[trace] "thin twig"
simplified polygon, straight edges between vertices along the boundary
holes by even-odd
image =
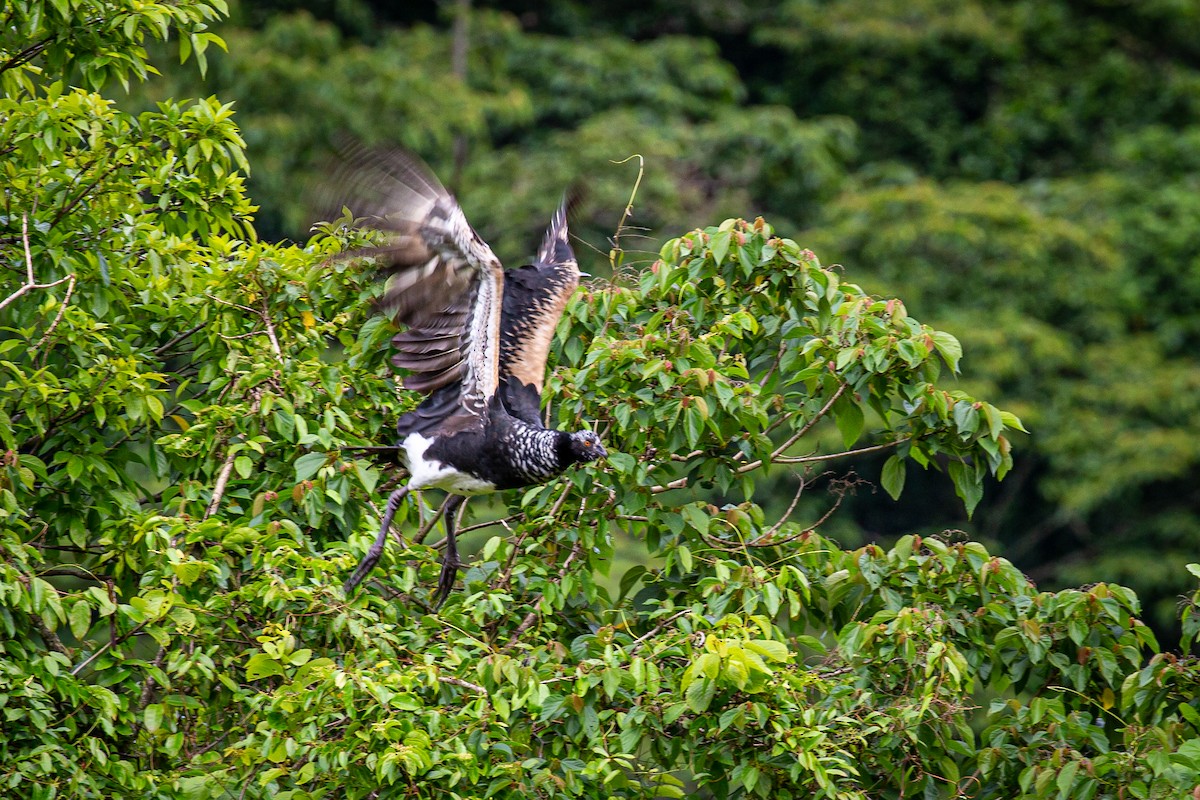
[[[236,453],[231,451],[227,456],[215,483],[212,497],[203,517],[203,519],[207,519],[215,513],[225,492],[234,464]]]
[[[103,583],[111,578],[105,575],[98,575],[80,566],[71,564],[67,564],[51,567],[40,572],[39,577],[67,576]],[[84,552],[74,548],[62,548],[74,552]],[[59,549],[57,548],[51,548],[47,545],[47,549]]]
[[[55,37],[51,36],[44,39],[19,52],[2,64],[0,64],[0,73],[4,72],[22,65],[28,62],[34,58],[51,43],[53,42]]]
[[[139,633],[147,625],[149,620],[140,623],[127,633],[119,637],[112,638],[94,652],[86,659],[72,669],[71,675],[76,676],[81,672],[97,658],[105,652]]]
[[[843,381],[838,389],[812,418],[794,434],[772,452],[769,458],[772,463],[776,461],[801,438],[808,433],[817,422],[824,417],[849,386]],[[737,468],[736,474],[742,474],[761,467],[764,463],[763,458]]]
[[[832,506],[817,520],[797,533],[782,539],[764,541],[776,531],[783,523],[786,516],[775,526],[767,532],[753,541],[746,544],[747,547],[775,547],[789,543],[813,532],[827,521],[838,509],[842,504],[847,486],[840,491],[835,491],[837,498]]]
[[[681,610],[661,621],[647,633],[633,641],[627,652],[631,656],[647,641],[661,631],[668,625],[691,612],[693,610],[689,607]]]
[[[442,683],[472,690],[481,694],[487,694],[487,690],[481,686],[458,678],[447,676],[438,676],[437,680]]]
[[[265,328],[273,349],[276,355],[281,358],[283,357],[283,351],[278,340],[273,323],[270,317],[269,308],[266,301],[266,291],[262,288],[261,301],[261,318],[264,322]]]
[[[449,503],[452,495],[448,494],[436,511],[422,526],[412,540],[414,544],[422,544],[434,526],[444,513],[446,507]],[[465,507],[466,502],[462,503]]]
[[[782,356],[786,352],[787,340],[781,340],[775,357],[767,372],[759,383],[760,387],[765,387],[776,369],[781,362]]]
[[[94,189],[109,175],[124,164],[118,160],[109,166],[109,168],[99,175],[70,201],[61,207],[55,217],[50,223],[51,228],[55,227],[64,218]],[[73,185],[77,183],[80,177],[94,166],[99,163],[99,158],[90,164],[83,170],[78,173],[72,183]]]
[[[683,477],[665,484],[651,487],[649,488],[650,493],[655,494],[661,493],[675,489],[688,487],[688,477]]]
[[[806,488],[807,484],[804,478],[800,477],[798,487],[790,504],[777,522],[761,536],[755,539],[754,542],[759,542],[769,538],[777,532],[794,511],[798,503]]]
[[[638,192],[644,171],[644,158],[639,154],[633,154],[625,159],[618,161],[609,161],[616,165],[621,165],[635,158],[639,160],[639,171],[628,201],[613,237],[613,247],[610,253],[610,264],[615,275],[619,266],[616,262],[617,253],[621,253],[620,240],[626,221],[632,214],[634,201]]]
[[[179,334],[164,344],[153,350],[152,353],[156,355],[160,355],[167,351],[176,344],[189,337],[203,328],[208,323],[201,323]]]
[[[889,449],[897,446],[902,443],[910,440],[912,436],[906,436],[890,442],[835,453],[798,457],[782,457],[775,459],[775,463],[786,464],[803,464],[821,462],[845,457],[861,455]]]
[[[523,514],[515,514],[503,518],[476,523],[469,526],[457,529],[456,533],[460,535],[469,532],[486,528],[497,525],[506,525],[520,518]]]
[[[63,317],[66,308],[70,301],[76,286],[76,277],[73,273],[67,276],[69,283],[67,291],[63,299],[56,316],[52,323],[40,339],[34,346],[33,350],[38,350],[47,340],[59,324]]]
[[[35,279],[28,233],[28,220],[27,215],[22,215],[22,238],[26,263],[26,283],[12,294],[0,302],[0,310],[28,292],[37,289],[51,288],[68,281],[74,281],[76,277],[72,274],[47,284],[38,284]]]

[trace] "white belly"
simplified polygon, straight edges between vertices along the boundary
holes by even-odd
[[[495,491],[495,485],[435,460],[425,458],[425,453],[433,441],[418,433],[414,433],[405,438],[403,443],[411,476],[408,485],[410,489],[437,488],[459,495],[475,495],[489,493]]]

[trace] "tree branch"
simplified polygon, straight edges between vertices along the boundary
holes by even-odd
[[[50,288],[68,281],[74,282],[75,278],[74,273],[55,281],[45,284],[38,284],[35,279],[28,233],[28,217],[22,214],[22,236],[26,265],[26,283],[13,293],[0,302],[0,310],[31,290]]]
[[[4,72],[22,65],[33,59],[53,41],[55,38],[51,36],[44,39],[16,54],[5,62],[0,65],[0,73]]]
[[[436,678],[439,682],[472,690],[481,694],[487,694],[487,690],[481,686],[458,678],[447,676],[439,676]]]
[[[31,622],[48,646],[53,650],[69,657],[70,653],[55,632],[46,625],[40,614],[33,612],[29,612],[28,616]]]
[[[113,638],[100,647],[87,658],[71,670],[71,675],[76,676],[102,654],[140,632],[148,624],[149,620],[140,623],[126,634]]]
[[[152,351],[154,355],[161,355],[176,344],[189,337],[203,328],[206,323],[200,323],[169,340],[166,344],[160,346]]]
[[[627,652],[631,656],[648,640],[659,633],[668,625],[691,612],[693,610],[689,607],[681,610],[661,621],[648,632],[642,636],[633,641]]]
[[[66,308],[70,301],[76,286],[76,278],[74,274],[67,275],[69,282],[68,288],[55,318],[44,334],[34,346],[33,350],[38,350],[47,340],[56,328],[62,319]]]
[[[419,530],[412,540],[414,544],[422,544],[434,526],[444,513],[447,506],[450,500],[450,495],[447,495],[443,502],[434,513]],[[463,508],[468,504],[464,501]],[[402,542],[402,535],[400,539]]]
[[[803,464],[821,462],[845,457],[861,455],[886,450],[896,446],[911,439],[912,435],[902,437],[894,441],[841,452],[798,457],[782,457],[775,459],[775,463],[786,464]]]
[[[782,454],[792,447],[796,442],[810,431],[815,424],[827,414],[834,404],[844,393],[848,387],[848,383],[842,382],[838,389],[812,418],[794,434],[774,450],[769,457],[770,462],[783,461]],[[764,462],[763,458],[737,468],[736,474],[744,474],[762,466]]]
[[[227,456],[219,473],[215,484],[212,497],[203,517],[203,519],[207,519],[213,515],[217,510],[225,492],[234,464],[236,453],[231,451]]]
[[[650,493],[655,494],[661,493],[675,489],[688,487],[688,477],[683,477],[665,484],[651,487],[649,488]]]

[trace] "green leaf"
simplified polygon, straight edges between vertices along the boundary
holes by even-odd
[[[963,354],[961,344],[953,335],[940,331],[935,331],[930,335],[935,348],[953,372],[958,373],[958,364]]]
[[[894,454],[888,458],[883,467],[881,475],[881,485],[894,500],[898,500],[902,493],[904,487],[906,475],[906,461],[898,455]]]
[[[632,567],[625,572],[621,579],[619,587],[619,599],[623,599],[641,580],[647,571],[645,566],[639,564]]]
[[[705,504],[701,503],[694,503],[683,507],[679,510],[686,523],[694,529],[702,533],[707,532],[710,521],[710,517]]]
[[[610,452],[606,460],[615,468],[618,473],[625,474],[631,474],[635,470],[637,462],[633,456],[626,453],[616,452]]]
[[[80,599],[73,604],[69,613],[69,620],[70,630],[77,640],[82,640],[86,635],[91,626],[92,620],[92,612],[91,605],[86,600]]]
[[[786,662],[790,657],[790,652],[785,644],[774,640],[754,639],[746,642],[746,648],[772,661],[779,662]]]
[[[1074,796],[1072,792],[1074,785],[1075,777],[1079,768],[1079,761],[1068,761],[1060,770],[1056,780],[1056,784],[1059,790],[1059,800],[1069,800]]]
[[[154,733],[160,728],[164,718],[164,708],[162,704],[154,703],[146,706],[143,713],[143,724],[146,730],[150,733]]]
[[[246,679],[251,681],[283,674],[283,668],[277,661],[264,653],[257,653],[251,657],[247,664],[246,671]]]
[[[720,266],[724,260],[729,250],[731,242],[731,231],[725,230],[717,233],[712,236],[710,242],[710,250],[716,265]]]
[[[1006,411],[1001,411],[1000,414],[1001,419],[1006,427],[1014,429],[1024,433],[1030,433],[1023,425],[1021,421],[1016,415]]]
[[[301,482],[309,479],[316,474],[318,470],[326,464],[328,460],[327,454],[323,453],[308,453],[298,458],[295,462],[296,481]]]
[[[252,459],[246,456],[239,456],[235,458],[234,466],[239,476],[243,479],[248,479],[253,471],[253,463]]]
[[[982,481],[978,478],[975,470],[967,465],[960,461],[949,461],[948,470],[957,494],[963,501],[969,518],[971,517],[975,508],[982,497]]]
[[[865,419],[862,409],[852,398],[852,392],[846,392],[835,405],[833,409],[834,421],[842,436],[845,448],[851,448],[861,435],[865,424]]]
[[[170,565],[175,573],[175,577],[179,577],[179,582],[187,587],[195,583],[200,576],[204,575],[204,564],[200,561],[182,561],[182,563]]]
[[[716,685],[715,681],[709,678],[701,678],[692,682],[688,687],[685,693],[685,702],[688,708],[697,713],[702,713],[707,710],[715,694]]]

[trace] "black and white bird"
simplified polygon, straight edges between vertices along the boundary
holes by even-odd
[[[391,492],[377,538],[343,588],[349,594],[372,570],[382,554],[394,514],[410,491],[428,488],[444,489],[450,496],[443,510],[447,539],[434,607],[439,608],[453,587],[460,564],[455,539],[455,513],[466,497],[547,482],[574,464],[594,461],[608,454],[594,431],[565,432],[546,428],[541,421],[540,404],[549,347],[557,324],[581,274],[568,239],[566,201],[554,213],[533,264],[508,271],[473,229],[454,199],[422,164],[406,154],[359,153],[352,164],[354,213],[367,215],[366,224],[394,235],[384,246],[348,254],[374,256],[388,276],[378,309],[406,328],[392,339],[394,364],[407,372],[403,387],[428,395],[421,404],[398,419],[398,451],[410,474],[407,484]]]

